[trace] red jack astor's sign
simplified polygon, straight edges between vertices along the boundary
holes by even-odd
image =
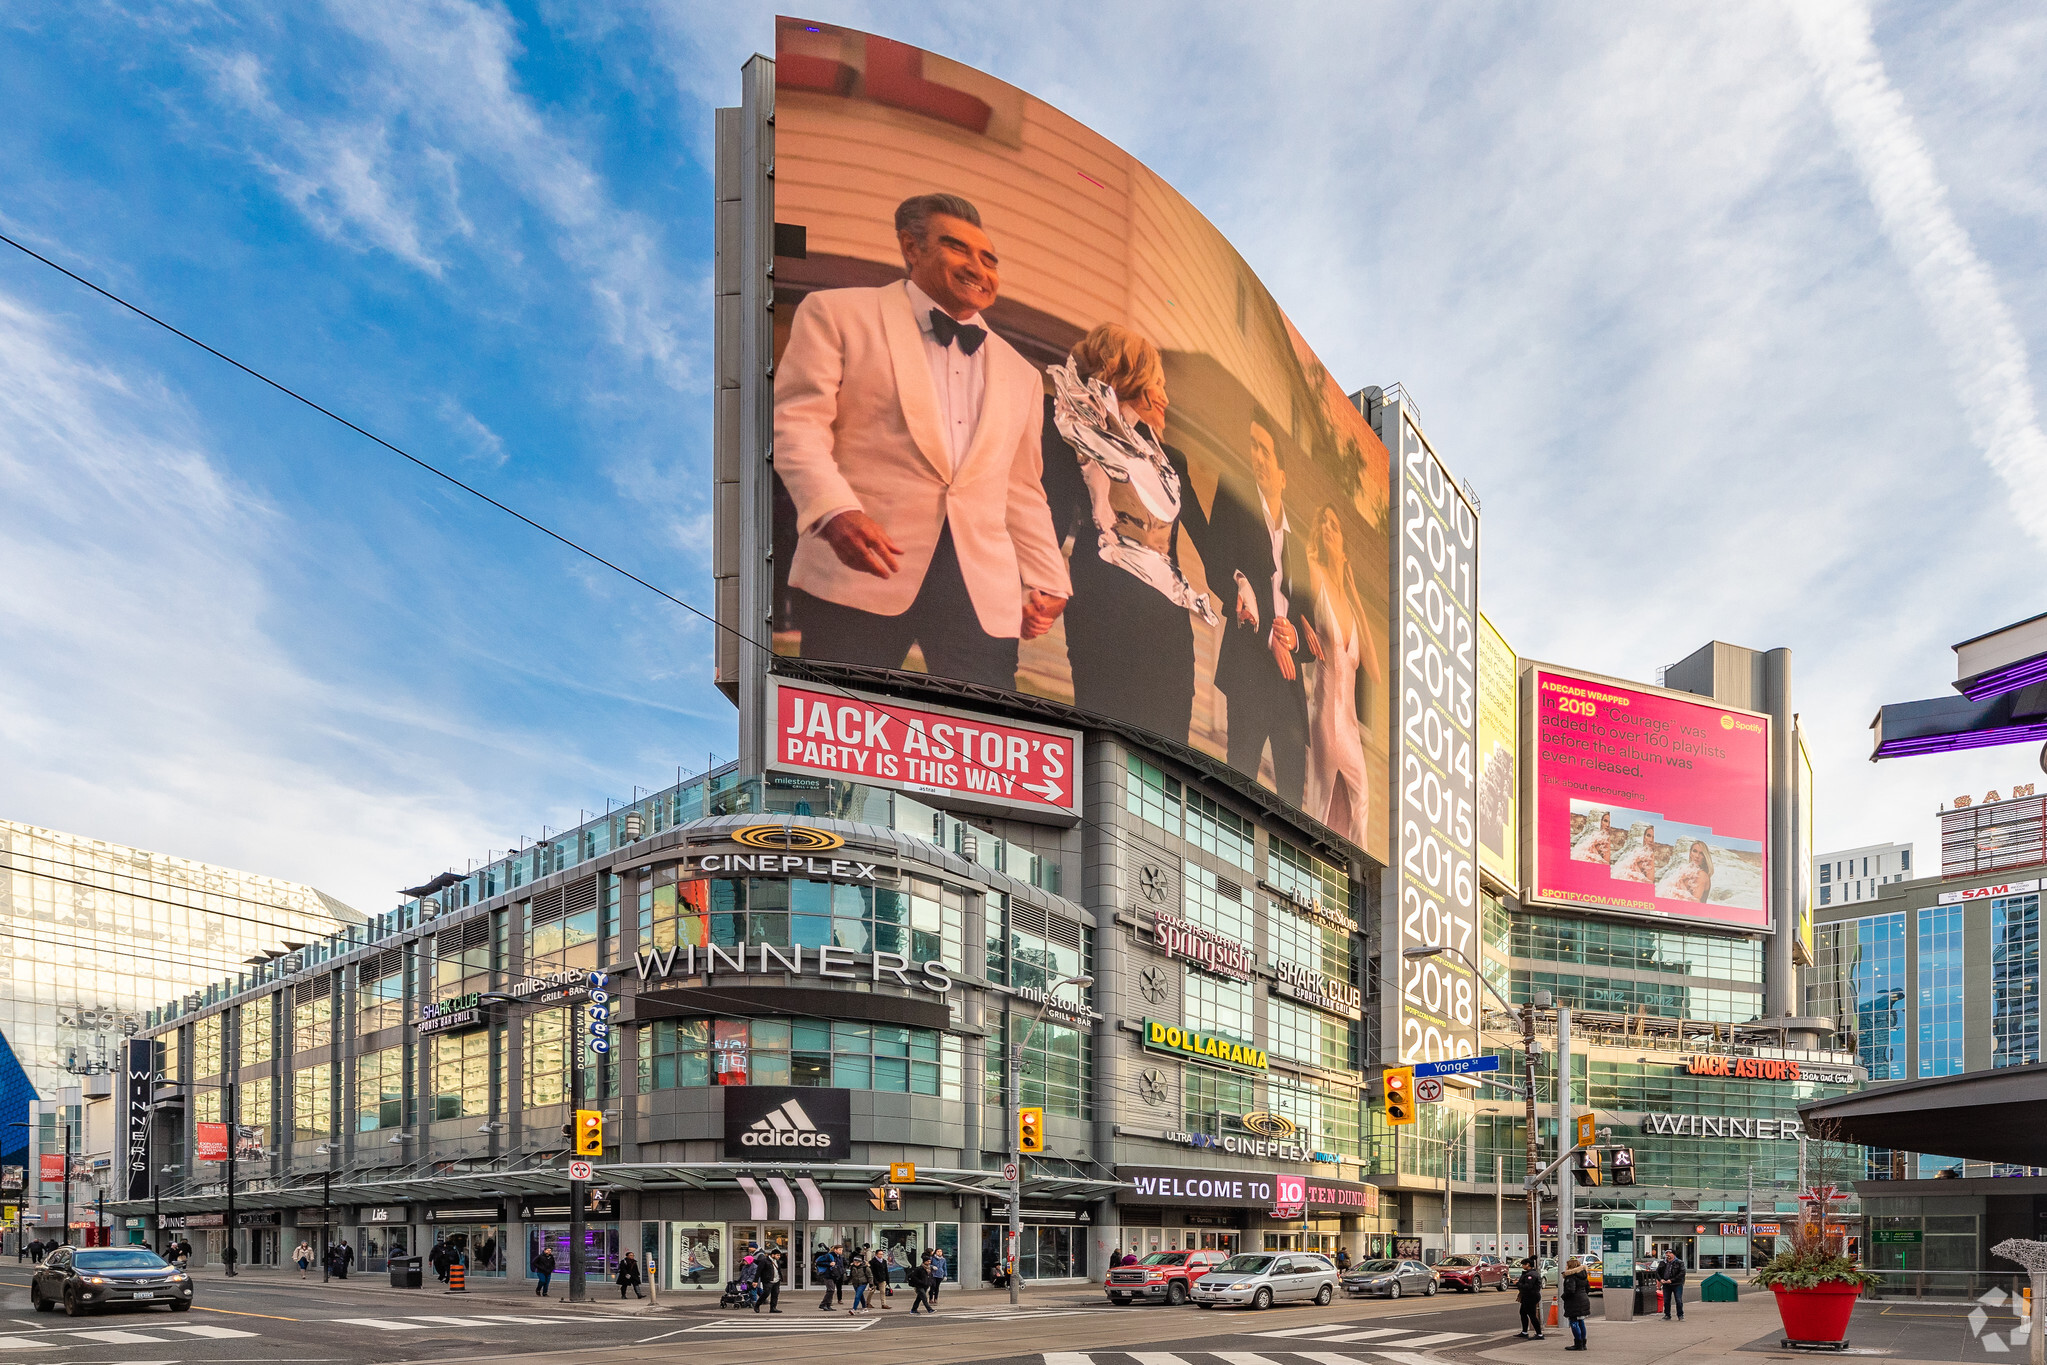
[[[809,688],[782,682],[774,686],[771,768],[824,775],[949,798],[1072,815],[1078,814],[1079,737],[1074,732],[1012,723],[940,707]]]

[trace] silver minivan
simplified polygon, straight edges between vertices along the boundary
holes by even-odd
[[[1317,1253],[1273,1252],[1237,1254],[1202,1276],[1193,1285],[1193,1301],[1201,1308],[1228,1306],[1264,1309],[1276,1302],[1312,1302],[1323,1306],[1333,1301],[1340,1276],[1331,1262]]]

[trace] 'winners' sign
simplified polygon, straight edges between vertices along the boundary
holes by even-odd
[[[779,770],[818,774],[957,800],[1078,817],[1079,737],[1075,732],[997,720],[949,708],[826,691],[780,682],[773,686],[770,766]]]
[[[1476,762],[1478,512],[1424,440],[1402,399],[1390,398],[1378,409],[1381,437],[1394,453],[1392,575],[1397,595],[1393,647],[1392,863],[1386,874],[1384,942],[1398,946],[1398,991],[1387,993],[1381,1032],[1390,1042],[1388,1061],[1407,1065],[1476,1054],[1479,986],[1469,964],[1477,959]],[[1421,946],[1443,946],[1456,952],[1409,958],[1404,951]]]

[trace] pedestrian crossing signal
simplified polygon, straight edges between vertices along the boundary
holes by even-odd
[[[878,1211],[899,1211],[901,1207],[901,1190],[891,1187],[869,1187],[868,1192],[870,1205]]]
[[[1635,1184],[1634,1153],[1630,1147],[1618,1147],[1612,1152],[1610,1165],[1612,1174],[1612,1183],[1616,1186],[1631,1186]]]
[[[1386,1122],[1392,1126],[1414,1124],[1417,1120],[1414,1073],[1413,1067],[1386,1068],[1383,1077]]]
[[[1017,1148],[1020,1153],[1033,1154],[1045,1152],[1045,1139],[1043,1109],[1039,1107],[1019,1108],[1017,1122]]]
[[[1595,1148],[1585,1148],[1577,1150],[1572,1172],[1575,1183],[1581,1186],[1597,1187],[1602,1185],[1601,1153]]]
[[[601,1111],[576,1110],[574,1122],[574,1153],[581,1157],[601,1157],[603,1152],[603,1117]]]

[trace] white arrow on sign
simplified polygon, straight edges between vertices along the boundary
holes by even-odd
[[[1038,794],[1050,803],[1063,804],[1063,789],[1048,778],[1041,784],[1020,783],[1021,789]]]

